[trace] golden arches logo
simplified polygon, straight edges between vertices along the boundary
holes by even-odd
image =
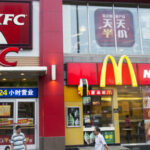
[[[110,59],[112,63],[114,71],[115,80],[115,84],[118,85],[122,85],[122,65],[124,60],[126,60],[129,70],[129,71],[131,78],[132,85],[133,87],[137,87],[137,81],[133,67],[129,58],[127,57],[129,56],[123,55],[120,59],[118,65],[117,64],[113,56],[109,55],[107,55],[104,60],[101,73],[100,80],[100,87],[105,87],[106,85],[106,72],[108,60]]]

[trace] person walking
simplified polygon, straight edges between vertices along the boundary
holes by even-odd
[[[129,116],[130,115],[126,115],[125,123],[126,133],[126,139],[128,143],[130,143],[131,137],[131,122]]]
[[[27,148],[26,139],[24,135],[21,131],[21,127],[20,126],[16,126],[15,130],[16,128],[16,132],[12,135],[11,142],[11,150],[27,150]]]
[[[97,127],[95,127],[94,134],[96,135],[95,140],[95,150],[104,150],[104,146],[107,150],[109,150],[109,149],[102,134],[100,133],[100,129]]]

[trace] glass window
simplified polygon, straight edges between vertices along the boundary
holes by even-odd
[[[18,125],[19,123],[22,127],[22,132],[25,134],[27,141],[28,144],[35,144],[35,135],[34,137],[35,133],[35,103],[33,102],[19,102],[18,105]]]
[[[83,103],[84,119],[84,126],[86,127],[90,127],[94,126],[103,127],[111,126],[112,124],[112,104],[111,97],[107,97],[94,96],[90,97],[83,97]]]
[[[73,5],[64,5],[63,8],[63,14],[64,12],[63,19],[63,23],[64,27],[63,30],[64,34],[63,38],[64,42],[64,52],[67,53],[88,53],[88,27],[87,22],[88,24],[87,17],[87,6]]]
[[[77,35],[76,37],[77,33],[77,21],[76,10],[76,6],[74,5],[63,5],[63,31],[64,35],[63,33],[64,49],[64,53],[76,53],[77,51]]]
[[[90,39],[89,43],[90,53],[110,54],[114,54],[116,52],[115,45],[114,27],[113,25],[114,23],[113,15],[113,11],[112,7],[107,7],[93,6],[89,6],[89,24],[90,28],[89,31],[90,35]]]
[[[12,102],[0,102],[0,145],[8,145],[9,143],[9,139],[10,139],[13,132],[14,116],[14,103]]]
[[[140,8],[139,11],[140,22],[141,32],[142,45],[143,49],[143,53],[146,54],[150,54],[150,48],[149,50],[150,46],[150,14],[149,16],[150,12],[150,9],[146,7],[144,8]],[[149,6],[148,3],[147,5]]]
[[[144,143],[145,141],[145,131],[144,120],[143,101],[142,90],[141,92],[140,88],[125,88],[121,87],[123,88],[118,88],[118,98],[119,114],[120,132],[120,137],[121,143]]]
[[[63,31],[64,49],[64,53],[76,53],[99,54],[108,54],[131,55],[150,54],[149,45],[150,47],[150,20],[149,14],[150,10],[150,5],[146,5],[128,4],[110,4],[112,3],[104,4],[99,4],[92,3],[85,5],[71,5],[67,4],[63,5]]]
[[[130,55],[139,54],[141,53],[140,38],[140,33],[138,21],[138,17],[137,8],[131,7],[117,7],[116,5],[115,10],[115,22],[116,30],[117,48],[117,53],[121,54],[125,54]]]

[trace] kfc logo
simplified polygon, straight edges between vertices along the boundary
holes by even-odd
[[[2,51],[1,50],[0,57],[0,64],[3,66],[16,66],[17,64],[17,62],[8,62],[5,57],[6,57],[6,54],[10,52],[13,52],[18,53],[19,52],[19,48],[15,47],[9,47],[11,48],[7,48]]]
[[[20,22],[21,18],[24,18],[28,15],[22,14],[20,14],[15,16],[15,14],[0,14],[0,17],[4,17],[3,21],[1,23],[0,21],[0,25],[9,25],[7,24],[11,21],[13,21],[14,24],[17,25],[21,26],[25,24],[24,22]]]
[[[10,46],[16,46],[22,48],[31,49],[32,47],[32,20],[31,15],[32,17],[31,6],[31,2],[18,2],[12,1],[14,2],[9,2],[5,1],[7,2],[0,2],[0,47],[2,48]]]

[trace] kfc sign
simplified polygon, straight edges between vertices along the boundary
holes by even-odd
[[[7,1],[3,2],[1,0],[0,5],[0,48],[2,48],[10,46],[16,46],[21,48],[30,49],[32,48],[32,20],[31,15],[32,17],[31,6],[31,2],[14,2],[16,1],[8,2]]]
[[[111,47],[115,46],[115,35],[116,33],[117,45],[117,46],[122,47],[132,47],[135,42],[134,31],[133,16],[131,12],[126,10],[120,10],[116,9],[115,12],[115,17],[113,17],[113,10],[109,9],[97,9],[95,12],[95,28],[96,40],[98,44],[102,47]],[[115,32],[114,30],[115,28]]]
[[[15,16],[15,14],[0,14],[0,18],[3,18],[2,22],[0,22],[0,25],[8,25],[8,23],[13,21],[14,24],[19,26],[23,26],[25,24],[24,20],[23,22],[20,22],[21,18],[25,18],[28,16],[24,14],[20,14]]]
[[[9,47],[11,48],[7,48],[2,51],[1,50],[0,57],[0,65],[5,66],[16,66],[17,64],[17,62],[8,62],[6,59],[6,54],[10,52],[13,52],[18,53],[19,52],[19,48],[15,47]]]

